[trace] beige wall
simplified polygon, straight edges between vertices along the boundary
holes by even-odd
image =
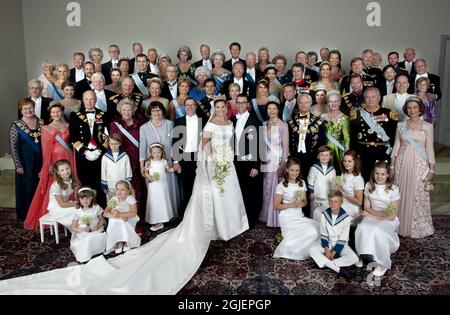
[[[81,7],[81,27],[68,27],[66,23],[68,0],[22,0],[27,64],[27,78],[39,76],[42,59],[49,59],[56,63],[65,61],[71,65],[72,52],[80,50],[86,52],[94,45],[101,47],[106,55],[108,44],[116,43],[121,47],[123,56],[131,56],[131,42],[142,41],[145,49],[156,47],[159,52],[169,53],[176,61],[176,51],[180,45],[187,44],[192,48],[195,60],[199,58],[198,46],[202,43],[208,43],[213,50],[222,48],[228,56],[228,44],[234,40],[243,43],[243,53],[256,50],[263,45],[269,47],[271,54],[284,53],[291,61],[298,50],[317,50],[323,46],[340,49],[344,58],[344,67],[348,68],[348,61],[367,47],[382,52],[385,64],[387,53],[392,50],[402,51],[409,46],[416,47],[418,57],[427,59],[431,72],[439,72],[440,34],[450,34],[450,20],[447,15],[450,10],[450,2],[445,0],[412,0],[378,1],[381,5],[381,27],[369,27],[366,23],[367,14],[366,7],[370,1],[352,0],[316,0],[312,1],[298,0],[184,0],[79,0]],[[14,51],[13,58],[21,58],[23,48],[9,51],[8,58]],[[13,8],[17,9],[16,1],[10,1]],[[24,74],[23,87],[26,82]],[[20,20],[13,19],[16,24]],[[9,17],[8,13],[1,11]]]
[[[24,33],[22,15],[22,5],[20,1],[9,0],[2,2],[0,13],[0,40],[2,48],[0,51],[0,57],[1,81],[0,86],[1,104],[2,108],[0,118],[0,155],[9,152],[8,137],[9,128],[12,121],[17,119],[17,102],[20,97],[25,96],[27,92],[26,83],[26,73]]]

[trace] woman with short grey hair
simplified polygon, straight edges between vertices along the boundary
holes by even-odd
[[[224,82],[229,80],[231,76],[231,72],[228,70],[223,68],[223,64],[225,60],[225,55],[222,51],[218,50],[212,54],[211,59],[212,57],[214,67],[211,73],[213,79],[215,80],[217,89],[218,91],[222,91]]]
[[[192,59],[192,54],[190,48],[187,46],[181,46],[178,50],[177,55],[178,60],[179,58],[179,63],[177,64],[178,78],[180,79],[189,78],[193,84],[196,84],[195,77],[195,66],[191,63],[190,62]]]

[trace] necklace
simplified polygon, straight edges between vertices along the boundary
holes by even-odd
[[[37,144],[39,143],[39,139],[41,135],[41,125],[36,122],[36,126],[38,129],[33,132],[26,122],[26,121],[22,119],[17,122],[17,126],[23,130],[29,137],[34,138],[34,142]]]

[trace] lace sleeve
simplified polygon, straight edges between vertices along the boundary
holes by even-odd
[[[18,139],[19,141],[19,137],[16,126],[14,123],[10,126],[9,142],[11,154],[15,164],[16,169],[21,168],[23,168],[22,162],[21,162],[19,154],[20,145]]]

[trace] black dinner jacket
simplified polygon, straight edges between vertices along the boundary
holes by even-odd
[[[196,69],[197,68],[203,66],[203,59],[202,59],[198,61],[194,63],[193,64]],[[212,68],[214,68],[214,64],[212,59],[210,59],[211,61]]]
[[[112,62],[111,60],[106,63],[102,64],[102,74],[104,75],[105,79],[105,85],[108,85],[112,83],[111,76],[110,78],[110,73],[112,69]]]
[[[85,77],[84,79],[75,84],[75,93],[74,97],[80,100],[82,100],[82,97],[84,92],[92,89],[90,85],[91,81],[87,81],[89,80]]]
[[[248,163],[249,169],[255,169],[259,171],[261,163],[261,158],[259,154],[259,130],[262,125],[258,119],[254,115],[250,114],[244,127],[243,133],[237,143],[238,148],[239,146],[239,156],[235,155],[235,162],[242,163]],[[248,156],[249,154],[256,155],[256,160],[254,156],[253,157],[254,161],[243,161],[241,158],[244,156]],[[233,123],[234,128],[236,128],[237,122],[237,118],[235,117],[231,119]],[[235,148],[235,153],[238,152],[237,148]],[[251,151],[256,150],[256,153]],[[235,143],[232,145],[236,145],[236,141]]]
[[[428,74],[428,78],[430,81],[430,87],[427,92],[432,93],[437,95],[437,100],[439,100],[442,96],[442,94],[440,86],[440,77],[434,74],[427,72]],[[417,73],[413,74],[415,75],[410,76],[410,86],[408,90],[408,93],[413,94],[415,94],[415,85]]]
[[[70,69],[69,79],[74,83],[76,83],[76,72],[75,68],[71,68],[73,69]]]
[[[245,78],[245,72],[244,74],[243,91],[240,92],[247,95],[249,99],[253,99],[256,98],[256,89],[255,84],[253,84],[247,80]],[[234,77],[231,78],[231,79],[225,82],[224,82],[221,93],[225,95],[228,100],[229,98],[229,87],[234,81]]]
[[[415,67],[415,61],[413,61],[411,71],[412,72],[407,75],[411,76],[415,76],[416,72]],[[404,60],[398,63],[398,67],[402,68],[403,69],[407,72],[405,64],[406,62],[406,60]]]
[[[163,97],[169,100],[170,101],[174,100],[173,99],[172,95],[170,91],[168,82],[166,81],[164,81],[163,84],[163,86],[161,90],[161,97]],[[179,94],[179,90],[177,87],[177,97],[178,97],[180,93]],[[177,85],[178,87],[178,82]]]
[[[223,64],[223,68],[228,70],[231,71],[232,71],[232,59],[230,59],[226,61]],[[246,66],[246,61],[240,58],[239,57],[239,61],[241,61],[244,65],[244,75],[247,67]]]

